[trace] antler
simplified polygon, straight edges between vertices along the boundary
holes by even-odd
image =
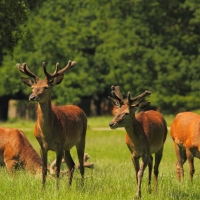
[[[23,63],[22,66],[18,63],[16,65],[19,71],[24,74],[29,76],[30,77],[34,78],[35,82],[36,82],[37,79],[39,79],[34,73],[30,71],[30,70],[26,64],[27,63]]]
[[[45,74],[48,80],[50,80],[55,77],[60,75],[64,74],[64,72],[76,65],[76,62],[74,61],[69,60],[67,66],[66,66],[62,69],[58,71],[59,63],[56,63],[56,68],[54,72],[54,73],[51,74],[47,72],[46,67],[46,65],[44,61],[42,64],[42,66]]]
[[[120,105],[123,105],[124,103],[123,97],[120,91],[120,86],[111,86],[111,91],[112,89],[111,93],[115,99],[117,99],[119,101]]]
[[[130,105],[134,102],[139,100],[140,99],[144,98],[144,97],[149,95],[153,92],[147,90],[146,91],[139,95],[133,98],[130,98],[130,92],[128,92],[127,96],[128,100],[128,104]]]

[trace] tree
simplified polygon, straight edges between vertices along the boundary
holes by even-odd
[[[7,50],[10,55],[11,55],[15,46],[18,42],[20,40],[25,37],[25,40],[31,40],[32,36],[29,29],[26,26],[26,22],[30,13],[30,11],[33,11],[41,5],[44,1],[38,0],[7,0],[1,0],[0,3],[0,28],[1,26],[0,33],[0,64],[1,64],[3,56],[3,55],[7,54]]]
[[[200,36],[199,32],[200,4],[193,0],[157,1],[137,0],[139,1],[129,0],[120,1],[88,0],[82,1],[58,0],[56,3],[51,0],[47,0],[42,4],[37,12],[30,12],[29,19],[26,25],[31,32],[33,37],[32,42],[22,39],[14,49],[14,56],[13,63],[20,62],[26,62],[31,69],[42,78],[43,74],[41,65],[43,61],[48,62],[47,67],[48,71],[54,71],[55,63],[59,62],[61,66],[65,65],[69,59],[75,60],[78,65],[67,73],[62,83],[53,93],[54,100],[56,104],[61,104],[72,103],[79,104],[85,99],[90,103],[91,99],[96,103],[96,107],[100,108],[101,103],[110,93],[110,86],[114,84],[121,86],[124,97],[130,90],[133,96],[138,94],[147,89],[151,90],[153,93],[149,99],[156,107],[161,107],[163,112],[177,112],[186,109],[192,109],[197,108],[200,102],[200,95],[198,83],[199,77],[199,44]],[[19,85],[13,86],[13,90],[17,87],[22,94],[28,94],[26,90]],[[5,57],[2,67],[10,66],[10,59]],[[13,74],[13,77],[19,78],[18,74]],[[5,94],[4,90],[0,95]],[[16,82],[13,80],[11,84]],[[97,112],[99,114],[99,108]]]
[[[21,39],[24,38],[30,42],[32,37],[30,31],[26,26],[26,22],[28,18],[29,12],[30,10],[34,10],[43,1],[39,0],[35,1],[31,0],[16,0],[18,1],[12,0],[1,0],[0,3],[0,60],[0,66],[2,63],[3,58],[7,55],[12,56],[14,48]],[[19,91],[16,91],[16,85],[17,80],[11,76],[12,70],[8,73],[3,67],[2,72],[5,76],[2,76],[2,81],[0,101],[0,120],[7,120],[8,102],[10,98],[21,98],[25,95]],[[9,89],[8,86],[11,84],[12,85]]]
[[[118,29],[113,28],[116,24],[112,23],[109,28],[114,30],[112,32],[108,31],[101,35],[105,39],[98,49],[99,51],[96,57],[100,58],[102,62],[109,63],[111,67],[110,72],[105,79],[110,82],[115,80],[115,84],[122,85],[126,92],[129,90],[137,94],[149,88],[153,93],[149,99],[154,102],[157,107],[161,107],[166,112],[176,112],[188,109],[193,109],[198,107],[200,98],[195,98],[200,96],[200,93],[198,88],[199,72],[198,62],[199,58],[199,23],[200,4],[193,1],[152,1],[147,3],[146,1],[133,2],[127,7],[122,5],[122,11],[115,10],[116,13],[123,13],[125,15],[118,17],[124,21],[118,22]],[[112,42],[108,42],[113,40],[117,41],[114,46]],[[101,52],[106,52],[103,57]],[[190,65],[190,70],[187,69]]]
[[[33,47],[27,40],[21,40],[15,49],[14,54],[14,60],[17,62],[26,62],[38,76],[44,76],[43,74],[41,65],[43,61],[47,62],[48,71],[54,71],[55,63],[59,62],[62,67],[67,63],[69,59],[75,60],[77,62],[77,66],[66,75],[63,82],[54,93],[55,101],[57,104],[73,102],[74,103],[80,103],[80,99],[93,96],[99,83],[99,81],[95,79],[98,78],[95,67],[93,67],[93,59],[95,43],[95,39],[98,34],[92,33],[93,29],[90,25],[93,21],[89,20],[83,20],[81,28],[78,24],[81,22],[75,21],[79,19],[92,19],[94,14],[90,11],[85,13],[83,8],[83,13],[79,12],[82,17],[77,17],[75,12],[71,12],[71,8],[75,11],[73,3],[66,8],[66,2],[58,1],[56,5],[53,1],[49,1],[42,5],[46,8],[41,10],[37,16],[30,16],[27,26],[34,33],[38,33],[35,35],[33,34]],[[86,6],[92,6],[86,1],[80,4],[78,0],[76,3],[76,7]],[[87,39],[91,37],[90,44]],[[87,35],[91,33],[93,36]],[[67,95],[63,95],[64,91]],[[79,35],[81,31],[83,34]],[[69,12],[66,12],[67,8]],[[73,20],[73,17],[77,19]]]

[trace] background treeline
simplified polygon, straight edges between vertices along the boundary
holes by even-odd
[[[7,24],[5,9],[0,9],[0,25],[2,32],[0,36],[1,55],[0,72],[0,111],[6,108],[5,104],[10,98],[23,99],[30,95],[30,90],[22,85],[19,72],[15,67],[16,63],[26,62],[31,70],[43,79],[42,62],[46,61],[49,73],[54,71],[56,62],[60,62],[60,67],[64,67],[70,59],[76,61],[77,65],[66,74],[62,84],[55,88],[53,92],[53,99],[56,104],[63,104],[72,103],[82,105],[87,105],[87,114],[101,115],[102,102],[107,102],[107,97],[110,93],[110,85],[120,85],[124,98],[129,90],[133,97],[147,89],[152,91],[152,95],[148,98],[156,108],[160,108],[163,113],[175,113],[186,110],[199,109],[200,101],[200,58],[199,54],[200,48],[200,2],[193,0],[162,0],[158,1],[152,0],[110,0],[71,0],[19,1],[10,0],[0,2],[5,6],[9,4],[11,16],[11,27],[3,28],[2,24]],[[16,12],[16,3],[18,7],[18,11],[22,17],[12,14]],[[92,102],[95,107],[95,112],[90,113]],[[10,32],[6,33],[7,28],[10,28]],[[13,34],[8,39],[9,34]],[[11,45],[8,41],[13,41]],[[9,49],[12,53],[7,53]]]

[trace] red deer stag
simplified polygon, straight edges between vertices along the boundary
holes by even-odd
[[[0,127],[0,162],[2,165],[6,165],[8,171],[13,173],[15,169],[23,168],[24,169],[34,174],[39,173],[41,173],[42,167],[42,160],[30,143],[23,132],[22,131],[15,128],[6,128]]]
[[[190,177],[191,181],[193,180],[193,176],[195,171],[194,164],[194,157],[200,158],[200,115],[197,114],[192,112],[181,112],[183,113],[178,113],[172,123],[170,131],[171,132],[171,136],[174,142],[174,145],[177,158],[176,168],[177,178],[179,181],[184,177],[184,173],[183,164],[184,164],[186,160],[188,160],[190,171]]]
[[[70,149],[74,146],[76,146],[79,161],[80,165],[80,171],[83,182],[84,180],[84,172],[83,159],[84,155],[85,143],[87,124],[87,118],[84,112],[78,107],[74,105],[60,106],[52,106],[51,101],[51,93],[53,86],[57,85],[61,83],[65,72],[74,66],[77,63],[73,61],[69,61],[66,67],[60,70],[58,68],[59,64],[57,62],[55,71],[53,74],[49,74],[46,70],[46,66],[44,62],[42,64],[45,76],[46,76],[42,81],[32,72],[30,70],[25,63],[23,65],[17,64],[19,71],[27,75],[33,79],[21,77],[23,83],[32,88],[32,93],[29,97],[29,101],[37,102],[37,119],[34,130],[34,134],[40,145],[41,149],[41,154],[43,163],[42,168],[42,181],[43,189],[45,186],[47,171],[47,154],[49,150],[56,151],[56,165],[55,169],[56,179],[56,187],[58,190],[58,180],[60,172],[60,168],[61,162],[63,155],[69,171],[68,176],[69,184],[70,186],[72,182],[73,174],[75,168],[75,164],[72,158],[70,153]]]
[[[135,114],[135,109],[141,106],[137,101],[152,93],[150,91],[146,91],[140,95],[134,98],[130,98],[130,92],[127,93],[128,101],[129,102],[125,103],[121,94],[119,86],[111,86],[111,92],[114,98],[110,97],[109,98],[117,108],[115,116],[109,124],[111,129],[115,129],[119,127],[124,127],[127,133],[126,136],[126,143],[132,155],[132,161],[134,165],[136,174],[137,187],[136,198],[141,198],[141,187],[142,177],[145,169],[148,164],[149,170],[149,191],[150,189],[152,168],[153,162],[153,158],[151,154],[155,154],[154,176],[155,184],[155,188],[157,191],[157,185],[158,169],[162,156],[163,151],[164,143],[166,139],[167,131],[167,126],[165,120],[160,113],[152,110]],[[142,159],[141,166],[139,166],[139,160],[140,156]],[[144,104],[144,102],[141,103]]]

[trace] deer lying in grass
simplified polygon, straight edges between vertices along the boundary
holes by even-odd
[[[78,107],[74,105],[62,106],[52,106],[51,101],[51,93],[53,86],[57,85],[61,83],[65,72],[69,69],[75,66],[76,62],[70,60],[65,68],[58,70],[59,65],[57,62],[55,71],[53,74],[49,74],[46,70],[46,66],[43,62],[43,68],[45,76],[45,79],[41,80],[32,72],[30,70],[25,63],[21,66],[17,64],[19,71],[34,79],[32,79],[21,77],[23,83],[32,88],[32,93],[29,97],[29,101],[37,102],[37,120],[35,125],[34,134],[39,143],[41,148],[42,164],[42,181],[43,189],[45,186],[47,171],[47,154],[49,150],[56,151],[56,165],[55,169],[56,179],[56,188],[58,188],[58,177],[59,179],[61,161],[63,156],[68,167],[69,171],[68,175],[69,185],[71,185],[72,181],[73,173],[75,168],[75,164],[72,158],[70,153],[70,149],[76,145],[78,157],[80,165],[80,172],[83,181],[84,179],[84,172],[83,159],[84,155],[85,143],[87,124],[87,118],[84,112]]]
[[[167,126],[165,120],[160,113],[152,110],[144,112],[139,112],[139,114],[135,114],[135,110],[139,107],[141,103],[135,103],[139,100],[152,93],[150,91],[146,91],[142,94],[134,98],[130,99],[130,92],[128,92],[128,101],[129,102],[125,103],[121,94],[119,86],[111,86],[112,94],[114,98],[110,97],[109,98],[117,108],[115,116],[109,124],[111,129],[115,129],[119,127],[124,127],[127,133],[126,136],[126,143],[132,155],[132,161],[134,165],[136,174],[137,187],[136,198],[141,198],[141,187],[142,177],[145,169],[148,164],[149,170],[149,188],[150,190],[152,168],[153,158],[151,154],[155,154],[154,176],[155,184],[155,188],[157,191],[157,184],[158,170],[160,162],[162,158],[163,149],[167,134]],[[143,159],[139,167],[139,158]]]
[[[41,174],[42,170],[42,160],[29,141],[26,136],[21,130],[14,128],[8,128],[0,127],[0,165],[5,166],[6,166],[9,172],[14,173],[14,170],[23,169],[32,173],[33,174]],[[92,162],[87,162],[87,161],[90,157],[86,152],[84,155],[84,167],[90,168],[94,168],[94,163]],[[54,161],[48,168],[51,174],[54,174],[53,169]],[[75,166],[76,168],[80,168],[80,164],[76,164]]]
[[[177,158],[176,169],[177,174],[177,178],[180,182],[181,178],[184,178],[184,173],[183,164],[184,164],[186,160],[188,160],[190,171],[190,180],[192,181],[195,170],[194,165],[194,157],[200,158],[200,115],[197,114],[192,112],[183,112],[178,114],[177,114],[175,118],[172,123],[170,131],[171,132],[171,136],[174,142],[174,145]]]
[[[28,140],[25,135],[22,131],[15,128],[6,128],[0,127],[0,163],[6,166],[9,172],[13,173],[15,169],[22,168],[35,174],[36,173],[41,173],[42,167],[42,160]]]

